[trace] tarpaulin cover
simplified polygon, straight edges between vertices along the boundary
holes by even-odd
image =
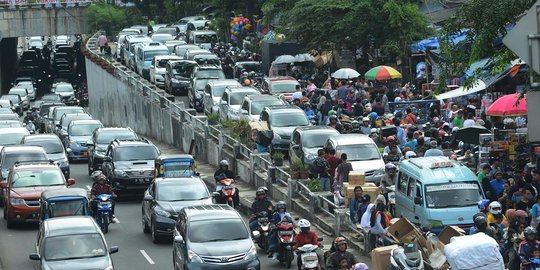
[[[472,235],[453,237],[450,244],[445,245],[444,250],[448,262],[452,269],[466,270],[470,269],[481,270],[504,270],[504,262],[499,250],[499,247],[496,241],[492,238],[483,233],[477,233]]]

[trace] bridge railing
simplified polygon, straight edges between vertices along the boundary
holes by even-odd
[[[0,0],[0,8],[12,8],[16,9],[21,8],[31,8],[35,7],[38,8],[60,8],[82,6],[86,6],[96,1],[88,0]]]

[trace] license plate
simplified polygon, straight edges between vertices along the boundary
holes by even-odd
[[[87,151],[83,151],[82,154],[84,156],[88,156],[88,152]]]

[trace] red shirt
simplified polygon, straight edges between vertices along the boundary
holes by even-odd
[[[318,238],[315,232],[311,231],[310,230],[307,234],[303,233],[300,233],[295,236],[294,240],[296,243],[297,244],[293,246],[293,249],[295,249],[299,247],[301,247],[306,244],[312,244],[318,246],[319,244]]]
[[[328,155],[324,158],[326,159],[328,163],[330,168],[329,169],[329,173],[333,178],[335,175],[335,171],[338,165],[339,158],[335,156]]]

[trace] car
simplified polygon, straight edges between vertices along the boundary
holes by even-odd
[[[180,33],[179,29],[175,26],[170,25],[172,26],[167,26],[161,27],[156,30],[152,36],[152,37],[157,34],[158,35],[162,35],[166,34],[171,36],[173,39],[177,39]]]
[[[23,137],[27,135],[30,135],[30,133],[26,128],[22,127],[14,127],[10,128],[4,128],[0,130],[0,137],[2,138],[0,141],[0,146],[5,146],[18,145],[20,144]],[[18,121],[18,117],[17,120],[2,120],[5,121]]]
[[[208,50],[199,48],[197,49],[190,49],[185,51],[183,59],[190,60],[196,60],[194,59],[196,56],[203,55],[214,55],[213,53]]]
[[[193,72],[194,68],[199,65],[194,61],[188,60],[179,60],[177,61],[171,61],[167,62],[166,68],[165,79],[165,90],[169,93],[174,95],[181,94],[187,94],[191,86],[191,75]]]
[[[62,103],[62,96],[58,95],[60,94],[50,93],[46,93],[48,94],[45,94],[39,99],[34,102],[33,107],[34,108],[38,108],[36,109],[41,110],[41,104],[48,103]]]
[[[242,103],[239,117],[247,120],[251,122],[255,121],[259,121],[260,114],[264,108],[268,106],[286,105],[289,104],[282,99],[283,98],[273,96],[263,95],[250,95],[245,97],[243,103]]]
[[[213,204],[212,197],[203,180],[197,177],[191,177],[187,178],[156,178],[145,192],[142,204],[142,221],[144,233],[150,233],[154,243],[158,243],[164,240],[172,241],[176,218],[178,217],[178,212],[184,207],[189,206]]]
[[[117,61],[123,61],[122,56],[122,47],[124,43],[125,37],[129,35],[139,35],[141,34],[140,30],[136,29],[128,28],[126,28],[119,32],[119,33],[116,38],[117,42],[115,42],[116,44],[115,57]]]
[[[125,37],[124,42],[122,46],[123,52],[122,50],[123,59],[122,63],[126,65],[129,69],[134,69],[135,47],[137,44],[142,43],[148,43],[153,42],[152,39],[145,34],[143,35],[129,35]]]
[[[59,136],[62,141],[67,135],[67,130],[70,123],[74,120],[89,120],[93,119],[89,114],[85,113],[66,113],[68,114],[63,114],[60,120],[58,125],[55,130],[54,133]]]
[[[59,166],[62,172],[67,179],[70,175],[70,165],[65,151],[63,145],[61,141],[57,135],[49,134],[37,134],[35,135],[30,135],[24,136],[21,142],[22,145],[39,146],[43,148],[47,154],[48,158],[53,161]]]
[[[44,45],[42,40],[40,39],[30,39],[28,42],[27,46],[28,48],[32,48],[43,49],[43,47]]]
[[[20,121],[14,120],[0,120],[0,129],[8,128],[19,127],[23,127]]]
[[[158,56],[155,56],[152,60],[151,66],[150,69],[150,81],[155,84],[159,86],[164,86],[165,84],[165,78],[166,68],[167,62],[175,60],[180,60],[182,59],[178,57],[173,55],[162,55]]]
[[[260,262],[248,227],[239,213],[228,205],[213,204],[211,205],[205,205],[186,207],[182,208],[179,212],[174,231],[173,246],[173,265],[175,269],[247,269],[260,270]],[[253,232],[254,236],[258,236],[258,232]]]
[[[61,46],[69,46],[70,44],[70,38],[68,36],[64,35],[58,35],[60,36],[56,36],[53,40],[54,47],[57,48]]]
[[[193,85],[188,92],[188,103],[190,108],[195,108],[197,112],[203,112],[204,110],[204,102],[203,104],[204,91],[206,86],[209,81],[216,80],[213,78],[194,78],[193,81]]]
[[[224,92],[226,87],[241,87],[241,84],[235,80],[226,79],[224,80],[210,80],[206,85],[204,91],[203,104],[204,110],[206,114],[217,113],[219,112],[219,104]]]
[[[35,269],[43,270],[65,268],[69,265],[69,269],[115,269],[114,264],[110,255],[118,252],[119,248],[115,246],[108,247],[106,240],[98,225],[92,217],[76,216],[69,216],[65,217],[58,217],[45,220],[41,223],[38,232],[36,246],[36,253],[29,254],[29,259],[35,261]]]
[[[217,55],[213,54],[197,54],[192,57],[192,60],[196,61],[199,65],[214,65],[220,67],[221,67],[222,64],[220,59]]]
[[[19,95],[10,94],[7,94],[0,96],[0,99],[6,100],[10,100],[12,103],[15,109],[15,112],[20,116],[22,116],[24,107],[22,99]]]
[[[187,37],[186,41],[189,43],[195,44],[203,48],[208,50],[211,49],[212,44],[218,43],[218,39],[217,34],[215,31],[207,30],[198,30],[194,31],[190,31],[189,35]]]
[[[29,80],[27,81],[21,81],[16,84],[16,87],[19,88],[24,88],[28,91],[28,95],[30,99],[30,101],[35,101],[36,99],[36,90],[33,82]]]
[[[141,196],[153,180],[154,172],[154,161],[160,154],[159,149],[153,144],[146,139],[142,138],[138,140],[120,140],[116,139],[111,142],[107,148],[106,154],[103,160],[102,170],[112,184],[113,189],[118,196],[123,195],[134,195]]]
[[[261,87],[261,92],[264,94],[268,94],[282,96],[288,101],[292,101],[292,95],[296,90],[296,86],[301,84],[294,78],[289,76],[280,76],[278,77],[271,77],[266,79],[263,83]]]
[[[32,146],[12,145],[14,146],[5,146],[1,149],[0,154],[0,181],[5,181],[11,168],[16,162],[33,161],[42,161],[49,162],[49,158],[45,151],[42,147]]]
[[[98,120],[72,120],[67,129],[67,134],[64,138],[64,145],[67,151],[69,148],[68,155],[68,160],[83,159],[88,159],[88,143],[90,143],[91,137],[94,131],[99,128],[103,127],[103,124]]]
[[[340,158],[341,154],[346,153],[348,157],[347,161],[351,163],[354,171],[363,171],[365,175],[365,180],[371,182],[378,184],[381,180],[385,173],[385,164],[381,154],[377,146],[373,140],[366,135],[360,134],[340,134],[340,135],[328,138],[328,140],[325,144],[325,149],[332,150],[332,149],[336,151],[336,157]]]
[[[186,44],[186,42],[182,40],[170,40],[172,41],[167,41],[163,44],[169,48],[170,55],[171,54],[175,55],[175,48],[176,46]]]
[[[328,126],[303,126],[295,129],[292,134],[291,145],[290,143],[289,154],[290,162],[300,161],[311,166],[317,155],[317,151],[322,148],[323,148],[329,137],[336,136],[340,134],[336,129]]]
[[[134,58],[135,68],[135,72],[136,72],[145,79],[150,80],[150,73],[151,63],[155,56],[162,55],[169,55],[169,51],[166,46],[158,42],[152,42],[150,43],[139,43],[135,48],[135,54]]]
[[[256,95],[261,93],[257,89],[250,87],[227,87],[224,92],[221,99],[220,104],[219,112],[221,121],[224,121],[228,119],[235,120],[240,120],[240,111],[242,103],[245,97],[249,95]]]
[[[39,115],[36,121],[36,126],[37,130],[41,133],[45,133],[49,122],[49,115],[55,107],[66,106],[64,103],[58,102],[54,102],[50,103],[46,102],[41,104],[38,111],[39,111]]]
[[[0,108],[10,108],[12,113],[16,113],[16,109],[11,100],[7,99],[0,99]]]
[[[19,121],[19,115],[14,113],[3,113],[5,114],[0,114],[0,120],[14,120]]]
[[[74,113],[85,113],[84,108],[80,107],[70,106],[56,106],[51,110],[53,111],[49,111],[49,122],[47,127],[46,128],[46,132],[49,133],[53,133],[57,126],[59,125],[61,117],[65,114]]]
[[[200,48],[199,46],[191,44],[183,44],[181,45],[177,45],[174,52],[176,56],[180,57],[183,59],[184,59],[185,53],[189,50],[199,50]]]
[[[75,92],[72,84],[70,83],[59,83],[52,90],[52,92],[57,94],[61,96],[62,98],[62,102],[66,104],[67,105],[72,105],[76,104],[77,101],[75,96]]]
[[[289,151],[292,134],[295,128],[302,126],[309,126],[310,124],[308,119],[303,110],[296,106],[292,105],[280,105],[276,106],[269,106],[264,108],[260,116],[260,121],[266,121],[269,129],[273,131],[274,135],[270,148],[271,154],[277,151],[282,152],[287,152]]]
[[[66,180],[61,171],[54,163],[34,161],[25,162],[19,161],[12,166],[6,182],[0,182],[0,186],[3,190],[4,196],[4,215],[8,228],[14,228],[16,223],[25,222],[35,222],[39,221],[39,201],[42,192],[46,190],[63,189],[74,184],[76,180],[72,179]]]
[[[175,23],[175,24],[179,29],[181,33],[185,33],[187,31],[187,27],[188,23],[189,23],[196,20],[203,20],[206,18],[203,16],[190,16],[182,18],[180,20]]]
[[[128,28],[133,29],[135,29],[139,31],[140,33],[140,35],[142,35],[146,36],[148,33],[148,26],[144,25],[135,25]]]
[[[25,88],[12,87],[9,91],[8,95],[18,95],[21,97],[22,105],[24,110],[28,110],[30,107],[30,102],[28,92]]]
[[[166,40],[167,41],[175,40],[176,35],[174,35],[174,36],[169,33],[153,33],[151,37],[154,42],[158,42],[162,44],[165,44]],[[173,28],[172,30],[174,30]]]
[[[104,157],[105,157],[107,148],[112,141],[117,139],[120,140],[137,140],[138,138],[137,134],[129,127],[124,128],[122,127],[107,127],[105,128],[99,128],[95,130],[92,136],[91,141],[88,145],[88,171],[89,175],[96,170],[100,170],[102,166]]]

